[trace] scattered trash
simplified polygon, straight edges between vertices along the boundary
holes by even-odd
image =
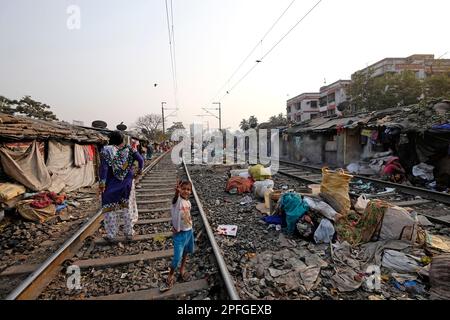
[[[218,229],[218,234],[223,235],[232,236],[236,236],[237,234],[237,228],[239,228],[235,225],[219,225],[217,231]]]
[[[365,195],[360,195],[362,196],[359,196],[354,206],[354,207],[357,212],[362,214],[365,210],[367,206],[370,201],[370,200],[367,199]]]
[[[319,213],[323,216],[330,220],[335,221],[337,213],[332,207],[325,202],[314,198],[306,197],[305,195],[304,200],[307,204],[308,204],[309,208]]]
[[[386,186],[385,191],[379,192],[376,194],[379,195],[391,194],[395,193],[396,189],[395,188],[391,188],[387,187]]]
[[[245,197],[241,199],[240,204],[240,205],[244,205],[249,204],[253,202],[253,199],[249,196],[245,196]]]
[[[450,254],[444,254],[446,255],[435,256],[432,261],[429,274],[431,287],[430,294],[431,299],[439,299],[450,300]]]
[[[419,163],[421,164],[416,165],[412,168],[412,172],[415,177],[419,177],[424,180],[429,181],[430,181],[434,180],[434,176],[433,173],[434,167],[430,165],[428,165],[424,163]]]
[[[317,244],[324,243],[330,243],[334,237],[335,231],[333,224],[327,219],[322,219],[319,226],[315,232],[314,235],[314,240]]]
[[[3,220],[5,215],[4,216],[4,211],[2,210],[0,210],[0,222]]]
[[[124,279],[128,274],[129,273],[122,273],[120,279]]]
[[[393,270],[400,272],[412,273],[416,272],[421,268],[415,259],[411,258],[411,256],[401,252],[393,250],[385,250],[382,261],[382,266],[387,268]]]
[[[274,181],[272,180],[266,180],[262,181],[256,181],[254,184],[254,191],[255,195],[261,199],[265,198],[264,197],[265,192],[269,189],[272,189],[274,186]]]
[[[154,242],[156,242],[161,245],[165,243],[166,239],[166,237],[162,235],[157,235],[159,236],[155,236],[153,239]]]

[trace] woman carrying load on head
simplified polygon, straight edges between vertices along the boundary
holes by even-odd
[[[104,147],[100,154],[101,157],[99,190],[102,196],[102,210],[105,215],[104,220],[105,229],[107,233],[106,240],[112,241],[116,238],[118,230],[118,221],[122,214],[124,221],[124,232],[127,240],[131,240],[134,233],[133,227],[134,223],[128,209],[129,203],[129,199],[133,181],[142,171],[144,163],[142,156],[129,145],[125,143],[123,134],[118,131],[110,133],[110,138],[109,145]],[[135,176],[132,166],[134,161],[138,161],[138,169]]]

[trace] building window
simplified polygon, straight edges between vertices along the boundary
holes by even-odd
[[[287,108],[287,113],[291,113],[291,108],[289,105]]]
[[[301,103],[297,103],[295,104],[296,110],[300,110],[301,108]]]
[[[315,114],[311,114],[311,119],[314,119],[318,117],[318,113],[313,113]]]
[[[310,107],[313,108],[317,108],[318,104],[318,101],[314,100],[315,101],[310,101]]]
[[[301,120],[301,115],[297,115],[296,118],[296,122],[300,122]]]
[[[320,100],[320,107],[328,106],[327,105],[327,96],[323,96],[325,97],[321,97]]]
[[[334,92],[328,95],[328,103],[332,103],[335,102],[335,92]]]

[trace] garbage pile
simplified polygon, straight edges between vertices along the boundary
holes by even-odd
[[[322,281],[332,294],[346,294],[361,289],[366,292],[376,293],[368,298],[374,300],[389,299],[391,290],[403,293],[413,298],[422,299],[450,299],[450,238],[431,234],[423,228],[430,222],[412,209],[399,207],[385,201],[373,198],[369,199],[363,195],[356,199],[351,199],[349,193],[349,184],[352,176],[342,170],[333,171],[324,167],[322,171],[323,177],[319,192],[310,189],[299,192],[287,189],[275,190],[267,168],[252,167],[247,170],[234,171],[230,180],[237,176],[252,182],[252,188],[255,199],[262,202],[256,206],[263,215],[263,221],[287,237],[298,237],[310,244],[307,250],[293,246],[280,252],[264,252],[259,254],[250,262],[255,271],[253,280],[259,285],[271,283],[286,291],[299,290],[306,294]],[[248,195],[241,203],[245,205],[254,204]],[[427,167],[422,167],[420,174],[426,175]],[[314,246],[326,248],[314,253]]]

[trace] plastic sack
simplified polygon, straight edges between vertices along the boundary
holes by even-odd
[[[333,204],[329,203],[337,212],[345,214],[350,210],[351,204],[349,194],[349,183],[353,176],[345,173],[342,169],[337,170],[334,172],[329,170],[328,168],[324,167],[322,171],[321,194],[323,194],[324,198],[332,200]]]
[[[254,166],[249,167],[248,172],[255,181],[262,181],[270,178],[270,172],[262,165],[259,164]]]
[[[323,201],[314,199],[309,197],[304,197],[304,200],[312,210],[319,212],[324,217],[333,221],[335,221],[337,212],[329,205]]]
[[[17,196],[25,193],[26,191],[25,187],[21,185],[8,183],[3,183],[1,184],[0,185],[0,200],[3,201],[7,201]]]
[[[253,183],[251,179],[247,179],[242,177],[232,177],[227,181],[226,191],[231,193],[233,189],[235,189],[237,193],[241,194],[242,193],[250,192],[253,185]]]
[[[274,187],[274,181],[272,180],[265,180],[263,181],[256,181],[254,184],[254,192],[256,196],[262,199],[263,198],[266,191]]]
[[[379,240],[400,240],[405,229],[409,227],[414,227],[415,221],[408,211],[406,209],[396,206],[388,207],[385,211],[379,236]],[[414,228],[415,232],[417,233],[417,228]],[[414,235],[411,236],[414,237]]]
[[[357,201],[354,206],[355,210],[359,213],[363,213],[365,210],[367,206],[370,201],[370,200],[367,199],[365,195],[362,195],[358,197]]]
[[[335,233],[335,230],[333,224],[327,219],[322,219],[319,225],[314,234],[314,240],[316,244],[325,243],[330,243],[332,240]]]
[[[382,261],[382,266],[387,268],[391,270],[394,270],[398,272],[412,273],[417,272],[421,268],[417,262],[412,258],[405,254],[401,252],[393,250],[385,250]]]

